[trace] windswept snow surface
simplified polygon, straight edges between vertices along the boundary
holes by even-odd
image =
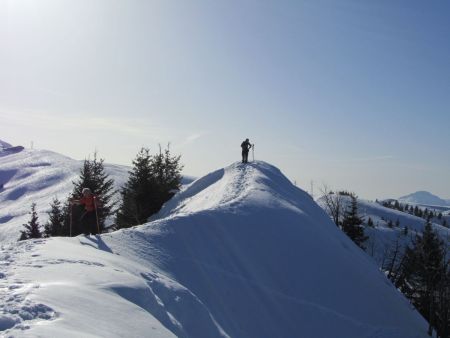
[[[370,258],[339,231],[322,209],[303,191],[292,185],[278,169],[264,162],[237,164],[216,171],[194,182],[173,198],[149,224],[95,237],[59,238],[21,242],[17,245],[4,245],[0,253],[2,272],[0,279],[0,328],[6,336],[120,337],[193,337],[197,338],[232,337],[253,338],[294,337],[317,338],[405,338],[426,337],[426,323],[384,276]]]
[[[22,225],[28,221],[30,208],[34,201],[37,205],[36,209],[40,218],[40,223],[44,224],[48,217],[46,213],[50,208],[51,201],[56,197],[63,201],[67,198],[73,187],[72,181],[77,180],[83,162],[46,150],[38,150],[26,149],[17,153],[7,153],[0,157],[0,243],[5,243],[11,241],[17,241],[23,228]],[[122,186],[128,176],[129,167],[117,165],[105,164],[105,170],[115,182],[116,189]]]

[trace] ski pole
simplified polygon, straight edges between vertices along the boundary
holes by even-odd
[[[99,219],[98,220],[97,204],[95,196],[94,199],[94,205],[96,217],[96,221],[97,225],[98,234],[100,234]]]
[[[253,162],[255,162],[254,153],[255,144],[252,144],[252,156]]]
[[[72,237],[72,231],[73,215],[73,205],[71,201],[70,205],[69,220],[69,237]]]

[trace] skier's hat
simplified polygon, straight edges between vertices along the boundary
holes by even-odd
[[[85,192],[92,193],[90,189],[91,188],[89,188],[86,187],[82,189],[82,194],[83,194],[87,193]]]

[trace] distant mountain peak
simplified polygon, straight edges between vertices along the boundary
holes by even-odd
[[[427,191],[422,190],[405,196],[400,197],[399,200],[403,202],[417,204],[431,205],[442,206],[449,205],[449,202]]]

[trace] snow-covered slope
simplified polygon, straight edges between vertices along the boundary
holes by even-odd
[[[72,181],[77,179],[83,162],[46,150],[39,150],[25,149],[16,153],[7,152],[0,156],[0,244],[9,241],[17,241],[23,224],[28,221],[31,203],[36,202],[41,222],[42,224],[47,218],[46,212],[50,209],[50,204],[53,198],[57,197],[61,200],[67,198],[73,187]],[[117,165],[105,164],[105,170],[115,182],[117,189],[127,180],[129,167]]]
[[[3,149],[12,147],[12,145],[8,143],[1,140],[0,141],[0,153]]]
[[[0,307],[4,314],[0,318],[0,327],[7,336],[125,337],[232,337],[259,338],[288,337],[403,338],[426,337],[426,322],[386,279],[371,259],[338,230],[321,208],[307,194],[290,183],[277,168],[263,162],[248,164],[235,164],[216,171],[194,182],[170,201],[152,222],[138,227],[95,237],[59,238],[21,242],[17,245],[5,245],[0,252],[3,269],[0,278]]]
[[[365,227],[365,233],[369,236],[369,240],[366,242],[367,252],[376,259],[377,263],[381,265],[388,251],[393,248],[396,242],[404,246],[410,243],[414,236],[423,232],[426,221],[422,218],[403,212],[385,207],[375,202],[358,199],[359,213],[366,221],[370,217],[374,223],[374,227]],[[450,246],[450,229],[442,226],[442,221],[436,218],[432,218],[432,227],[440,236],[445,243]],[[393,223],[393,227],[388,226],[389,221]],[[443,216],[449,222],[448,216]],[[399,226],[395,225],[398,221]]]
[[[399,200],[400,201],[404,203],[423,205],[434,206],[448,206],[449,204],[448,200],[445,200],[441,198],[426,191],[417,191],[417,192],[404,196],[400,197]]]
[[[78,179],[83,162],[48,150],[23,149],[22,147],[13,147],[6,142],[0,141],[0,243],[5,243],[9,241],[15,241],[19,238],[22,225],[28,221],[30,208],[33,201],[37,204],[36,209],[40,218],[40,223],[44,224],[48,217],[47,212],[50,208],[51,201],[56,197],[62,201],[66,199],[73,188],[73,182]],[[105,163],[105,170],[115,182],[115,188],[118,192],[128,178],[130,167]],[[183,185],[190,183],[195,179],[190,176],[184,176],[182,180]]]

